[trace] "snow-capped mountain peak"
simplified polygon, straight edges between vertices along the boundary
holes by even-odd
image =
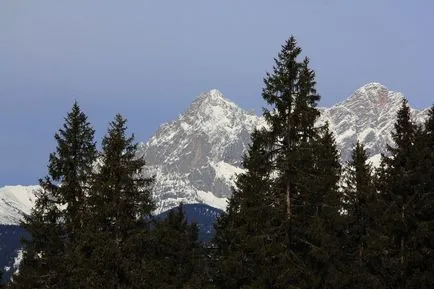
[[[227,135],[232,135],[231,131],[235,123],[233,119],[244,118],[245,112],[234,103],[224,97],[222,93],[216,89],[214,89],[201,94],[190,106],[185,113],[181,115],[180,120],[185,122],[188,125],[192,125],[192,127],[187,126],[183,126],[184,129],[193,129],[200,130],[211,135],[217,133],[219,129],[227,130]]]
[[[146,144],[142,144],[140,148],[149,166],[157,176],[156,191],[155,197],[158,203],[159,211],[163,211],[176,205],[181,201],[186,203],[203,202],[222,209],[226,207],[226,197],[230,196],[234,173],[242,171],[240,167],[241,163],[241,155],[245,151],[250,140],[250,134],[257,125],[259,120],[257,116],[245,111],[229,100],[225,98],[221,92],[214,89],[199,96],[182,115],[173,121],[162,125],[157,132]]]
[[[156,176],[156,183],[153,191],[158,213],[176,206],[182,201],[186,204],[203,203],[223,210],[226,206],[226,199],[231,195],[234,176],[243,171],[241,167],[242,156],[246,151],[250,142],[250,136],[255,127],[264,126],[264,119],[246,111],[224,97],[220,91],[213,89],[198,96],[186,111],[173,121],[160,126],[156,134],[145,143],[140,144],[138,153],[146,159],[148,172]],[[318,124],[326,122],[330,123],[330,129],[334,132],[343,163],[350,159],[351,151],[357,140],[364,143],[373,164],[378,164],[380,159],[379,154],[385,152],[386,144],[392,144],[391,133],[404,96],[400,93],[391,91],[379,83],[368,83],[354,92],[350,97],[338,104],[329,108],[320,108],[321,114]],[[34,199],[30,189],[25,191],[21,187],[7,188],[0,188],[0,223],[16,224],[23,213],[28,213]],[[412,109],[412,118],[420,124],[428,115],[428,110],[421,111]]]
[[[401,102],[404,97],[401,93],[390,91],[383,85],[379,83],[372,82],[365,85],[355,91],[343,104],[353,107],[358,106],[362,109],[368,107],[374,111],[378,112],[389,109],[391,107]]]
[[[199,100],[200,99],[202,100],[207,99],[218,100],[229,101],[229,100],[225,98],[222,92],[221,92],[217,89],[212,89],[207,92],[202,93],[197,99]]]
[[[357,141],[362,142],[367,149],[370,156],[379,159],[378,154],[385,152],[386,144],[392,144],[391,134],[396,119],[396,115],[401,106],[404,97],[401,93],[388,90],[383,84],[373,82],[365,85],[358,89],[348,98],[342,102],[330,108],[322,109],[321,114],[320,121],[330,123],[330,127],[334,132],[339,149],[341,153],[341,159],[344,161],[350,160],[351,150]],[[412,116],[416,122],[421,122],[426,112],[421,112],[412,108]]]
[[[39,188],[39,186],[22,186],[18,185],[16,186],[6,186],[0,188],[0,224],[18,224],[22,218],[24,214],[28,214],[36,199],[35,193]]]
[[[198,96],[193,102],[190,106],[186,113],[197,112],[203,111],[212,107],[219,107],[223,109],[227,109],[230,110],[239,108],[235,103],[225,98],[223,94],[217,89],[213,89],[203,93]]]

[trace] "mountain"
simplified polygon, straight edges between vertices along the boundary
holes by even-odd
[[[0,268],[3,272],[3,280],[0,280],[0,284],[5,281],[9,280],[13,272],[17,270],[21,257],[21,240],[23,237],[28,238],[28,234],[24,229],[17,225],[0,225]]]
[[[226,198],[231,195],[232,178],[234,174],[242,172],[241,165],[241,156],[247,149],[250,139],[250,134],[261,120],[255,115],[245,111],[232,102],[228,100],[217,90],[213,90],[200,95],[183,114],[173,121],[162,125],[153,137],[147,142],[139,145],[139,154],[144,156],[150,171],[157,176],[154,193],[154,197],[158,204],[158,211],[164,211],[175,206],[181,201],[185,203],[205,203],[217,208],[224,209],[226,205]]]
[[[341,158],[343,162],[350,160],[352,147],[358,140],[364,144],[374,164],[378,164],[381,153],[386,153],[385,149],[387,144],[392,144],[391,133],[394,127],[397,113],[401,106],[404,97],[401,93],[388,90],[386,87],[378,83],[370,83],[355,91],[351,96],[344,101],[330,108],[321,108],[321,118],[317,121],[321,123],[328,121],[331,129],[334,133],[339,150],[340,148]],[[427,116],[428,109],[422,111],[411,108],[412,118],[418,123],[422,123]]]
[[[158,209],[155,213],[160,213],[176,206],[181,202],[185,204],[202,203],[221,209],[225,209],[227,197],[230,196],[235,174],[242,172],[241,164],[242,156],[246,151],[250,142],[250,134],[255,127],[266,125],[263,118],[242,109],[222,95],[219,91],[214,89],[199,96],[184,113],[171,122],[161,125],[156,134],[147,141],[139,145],[139,155],[146,157],[148,174],[156,175],[154,194]],[[330,108],[320,108],[321,114],[317,124],[329,122],[330,128],[334,131],[343,163],[349,159],[352,147],[358,139],[365,144],[374,164],[378,164],[380,153],[385,153],[386,143],[392,143],[390,135],[403,97],[401,93],[391,91],[379,83],[370,83],[357,90],[346,100]],[[17,224],[21,214],[29,212],[34,200],[33,190],[38,187],[18,187],[5,187],[0,189],[0,224]],[[412,116],[419,124],[427,115],[428,109],[421,111],[412,108]]]
[[[223,211],[213,207],[203,204],[184,204],[183,207],[188,224],[189,223],[194,223],[198,226],[199,232],[199,241],[204,242],[210,241],[214,235],[215,232],[214,225],[216,222],[217,218]],[[166,218],[170,210],[162,213],[157,218]],[[170,209],[172,210],[176,208]]]
[[[0,224],[10,224],[15,225],[19,224],[23,214],[28,214],[35,201],[35,192],[40,186],[6,186],[0,188]]]
[[[209,240],[213,234],[213,224],[217,217],[226,206],[226,199],[230,196],[235,174],[243,171],[241,164],[242,156],[246,151],[250,142],[250,135],[254,128],[266,125],[263,118],[242,109],[226,98],[216,89],[200,95],[183,114],[173,121],[162,125],[153,137],[146,142],[140,143],[138,154],[145,157],[148,173],[156,176],[154,195],[158,208],[155,212],[163,217],[166,211],[183,202],[188,220],[198,223],[200,231],[200,239],[204,241]],[[317,125],[328,122],[335,135],[343,163],[349,159],[352,147],[357,140],[364,143],[374,165],[379,163],[381,153],[385,153],[386,144],[392,143],[390,134],[403,98],[401,93],[391,91],[379,83],[370,83],[355,91],[349,98],[331,108],[320,108],[321,114]],[[20,248],[19,239],[26,233],[17,226],[23,214],[29,213],[35,201],[35,192],[39,186],[8,186],[0,188],[0,268],[6,269],[5,278],[13,271]],[[413,120],[420,123],[427,117],[428,109],[422,110],[411,109]]]
[[[266,125],[264,119],[242,109],[227,99],[216,89],[202,94],[187,110],[174,121],[162,125],[155,135],[147,142],[140,145],[140,151],[145,157],[151,172],[157,176],[157,180],[154,195],[160,212],[175,206],[181,201],[185,203],[204,203],[217,208],[225,209],[226,199],[230,195],[234,174],[242,172],[241,163],[242,156],[246,151],[250,142],[250,134],[255,127]],[[357,90],[346,100],[330,108],[320,108],[321,116],[318,121],[318,125],[328,122],[336,137],[337,144],[341,152],[341,161],[344,163],[349,160],[353,145],[359,140],[364,143],[375,166],[379,163],[381,153],[386,153],[386,143],[392,143],[390,134],[393,129],[397,113],[404,97],[401,93],[390,91],[380,83],[370,83]],[[419,124],[427,115],[428,109],[421,111],[412,108],[412,116]]]

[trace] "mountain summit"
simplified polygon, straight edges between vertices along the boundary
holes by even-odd
[[[264,119],[242,109],[226,98],[216,89],[200,95],[185,112],[172,122],[162,125],[155,135],[145,144],[140,145],[148,164],[157,176],[155,198],[158,203],[158,211],[164,211],[176,205],[181,201],[185,203],[204,203],[222,209],[226,207],[226,198],[231,195],[234,174],[242,172],[241,164],[242,156],[247,150],[250,140],[250,135],[254,128],[263,125]],[[380,154],[385,152],[386,144],[392,142],[390,135],[395,121],[395,117],[403,99],[403,95],[389,90],[379,83],[370,83],[358,89],[344,101],[330,108],[322,108],[318,124],[328,122],[336,137],[337,143],[340,149],[342,162],[348,161],[354,144],[359,140],[365,144],[373,164],[378,164]],[[413,117],[420,123],[426,115],[426,111],[412,110]]]
[[[338,146],[340,150],[342,162],[348,161],[350,158],[352,147],[358,140],[364,144],[374,163],[378,162],[380,153],[385,153],[386,144],[392,144],[391,131],[393,130],[397,112],[400,108],[404,97],[401,93],[388,90],[386,87],[378,83],[368,83],[354,92],[351,96],[342,102],[330,108],[321,109],[321,113],[320,122],[328,121],[333,132],[334,132]],[[427,110],[421,111],[415,109],[411,109],[412,116],[415,121],[419,123],[427,116]]]
[[[395,105],[397,102],[401,102],[404,96],[400,93],[390,91],[384,86],[382,84],[373,82],[374,83],[369,83],[358,89],[350,96],[346,102],[355,105],[368,105],[372,108],[378,111],[386,109],[391,106]]]
[[[214,140],[219,137],[224,136],[232,138],[236,136],[238,132],[246,126],[251,126],[251,122],[256,120],[256,116],[248,113],[229,100],[225,98],[221,92],[215,89],[211,90],[211,91],[201,94],[177,120],[169,124],[173,124],[177,123],[182,124],[182,129],[186,132],[194,131],[204,133],[208,135],[210,139]]]
[[[139,154],[144,156],[147,163],[147,168],[150,174],[156,175],[156,183],[154,189],[154,196],[157,203],[157,213],[167,210],[183,202],[187,204],[194,203],[204,203],[223,210],[226,206],[226,200],[231,194],[235,174],[243,171],[241,164],[242,156],[247,150],[250,140],[250,134],[255,128],[264,124],[264,119],[242,109],[224,97],[220,91],[213,89],[198,96],[186,111],[173,121],[160,126],[156,134],[146,142],[139,145]],[[343,163],[349,160],[352,148],[358,139],[364,143],[374,164],[378,164],[381,153],[385,153],[386,144],[392,144],[390,133],[393,129],[397,114],[404,96],[400,93],[391,91],[379,83],[370,83],[358,89],[344,101],[330,108],[322,108],[318,124],[328,122],[335,135]],[[0,224],[16,224],[22,212],[29,212],[34,198],[22,187],[7,187],[0,190]],[[416,122],[421,123],[428,114],[428,109],[422,111],[411,109],[412,116]],[[21,195],[27,197],[15,197]]]
[[[222,93],[214,89],[199,96],[184,113],[172,122],[162,125],[155,135],[146,143],[140,145],[140,152],[144,155],[151,171],[157,175],[157,179],[155,187],[155,198],[158,203],[158,211],[163,211],[176,205],[181,201],[188,203],[205,203],[218,208],[224,209],[226,205],[226,199],[231,193],[234,173],[241,172],[241,155],[246,150],[250,140],[250,134],[257,125],[260,119],[255,115],[245,111],[224,97]]]

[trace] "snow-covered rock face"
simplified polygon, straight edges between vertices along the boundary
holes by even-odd
[[[35,201],[35,192],[40,186],[6,186],[0,188],[0,224],[18,224],[22,218],[23,214],[27,214],[31,212],[30,211]]]
[[[185,112],[172,122],[162,125],[155,135],[145,144],[141,144],[139,148],[152,172],[157,176],[154,192],[155,199],[158,204],[158,211],[163,211],[176,205],[181,201],[188,203],[205,203],[218,208],[224,209],[226,205],[226,199],[231,193],[234,173],[241,172],[241,155],[246,150],[250,140],[250,135],[254,128],[258,125],[259,119],[256,115],[246,112],[227,99],[217,90],[213,90],[200,95]]]
[[[226,199],[230,196],[235,174],[242,172],[241,164],[242,156],[246,151],[250,142],[250,135],[254,128],[264,126],[264,119],[244,110],[227,99],[217,90],[212,90],[199,96],[183,114],[173,121],[162,125],[149,141],[139,145],[139,155],[144,156],[147,163],[147,169],[157,177],[154,189],[154,196],[157,203],[157,213],[170,209],[180,203],[203,203],[222,209],[226,208]],[[334,131],[343,162],[349,160],[352,148],[358,139],[365,144],[371,157],[370,161],[376,165],[380,160],[379,154],[386,152],[386,144],[392,144],[390,133],[393,129],[397,114],[403,99],[403,94],[390,91],[379,83],[370,83],[357,90],[346,100],[330,108],[321,108],[321,115],[317,124],[329,122],[330,128]],[[0,223],[9,224],[17,224],[22,212],[28,213],[35,197],[30,191],[36,188],[6,187],[0,189]],[[416,122],[420,123],[427,117],[428,109],[421,111],[412,109],[412,116]]]
[[[177,205],[181,201],[185,203],[202,202],[218,208],[225,209],[226,199],[230,195],[234,174],[242,172],[241,163],[242,156],[246,151],[250,142],[250,135],[254,128],[265,124],[263,118],[246,112],[228,100],[218,90],[213,90],[203,94],[175,121],[162,125],[156,134],[145,144],[141,144],[141,150],[157,178],[154,193],[159,212]],[[379,83],[370,83],[357,90],[346,100],[330,108],[322,108],[318,124],[329,122],[331,130],[335,133],[337,144],[340,150],[342,163],[350,159],[353,146],[359,140],[366,145],[372,163],[377,166],[380,161],[380,154],[386,152],[386,144],[392,144],[391,133],[396,119],[396,115],[401,106],[403,98],[402,94],[390,91]],[[427,115],[427,111],[412,110],[412,116],[419,124]]]
[[[319,122],[323,122],[328,121],[332,130],[335,135],[337,143],[341,153],[341,158],[344,162],[350,160],[352,148],[358,140],[364,144],[375,165],[379,159],[378,154],[387,152],[385,150],[387,144],[392,144],[391,132],[393,131],[397,113],[401,106],[404,96],[400,93],[390,91],[385,87],[378,83],[370,83],[357,90],[346,100],[330,108],[321,109],[321,116]],[[411,111],[413,119],[420,124],[427,115],[427,111],[420,111],[413,109]]]

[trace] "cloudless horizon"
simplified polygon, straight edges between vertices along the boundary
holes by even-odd
[[[54,133],[63,125],[63,119],[76,99],[96,130],[96,139],[99,143],[114,115],[119,112],[127,118],[130,132],[135,134],[137,141],[145,141],[154,134],[162,123],[176,119],[200,93],[216,88],[241,107],[259,113],[265,104],[261,97],[264,75],[272,69],[273,61],[285,40],[291,35],[295,36],[316,73],[317,89],[322,98],[319,106],[329,106],[344,100],[360,87],[369,82],[379,82],[392,90],[404,93],[412,107],[423,108],[433,105],[434,63],[434,3],[430,0],[401,1],[287,0],[265,1],[230,0],[214,1],[69,1],[22,1],[6,0],[0,3],[0,186],[36,184],[38,179],[47,175],[48,154],[55,149]]]

